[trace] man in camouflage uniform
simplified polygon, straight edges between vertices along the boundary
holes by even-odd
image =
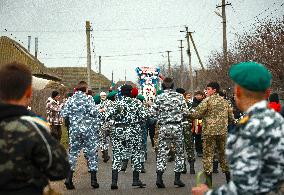
[[[50,125],[51,131],[51,135],[60,142],[61,138],[62,132],[61,128],[63,119],[62,118],[60,115],[60,112],[63,104],[60,104],[59,101],[60,97],[59,92],[55,91],[53,91],[51,96],[52,97],[48,98],[46,106],[47,120]]]
[[[284,119],[276,112],[267,108],[267,99],[269,96],[271,80],[271,73],[262,65],[255,62],[242,62],[231,67],[229,73],[230,77],[235,83],[235,91],[236,104],[241,111],[245,112],[245,116],[239,122],[236,127],[229,135],[226,152],[230,166],[232,178],[230,183],[219,187],[206,193],[208,195],[223,195],[228,194],[233,195],[250,194],[274,194],[278,192],[284,181]],[[207,186],[203,185],[198,188],[193,188],[193,193],[197,195],[202,194],[208,190]]]
[[[53,181],[65,179],[69,166],[65,149],[50,135],[50,130],[47,123],[28,110],[27,107],[31,99],[32,91],[32,85],[31,87],[32,77],[31,72],[26,65],[14,63],[10,64],[0,65],[0,139],[0,194],[11,195],[23,195],[32,194],[39,195],[43,193],[43,189],[48,183],[48,179]]]
[[[202,118],[203,127],[202,131],[203,143],[203,165],[207,180],[207,185],[212,186],[213,161],[214,151],[215,147],[218,153],[219,162],[223,172],[226,176],[226,181],[229,182],[230,178],[229,168],[228,163],[225,156],[225,148],[226,144],[227,134],[228,121],[234,122],[234,118],[233,114],[232,109],[226,100],[225,100],[218,94],[220,87],[217,82],[212,82],[207,85],[207,97],[197,106],[195,111],[193,110],[190,114],[190,119],[198,119]]]
[[[195,163],[195,159],[194,146],[192,132],[192,121],[190,120],[186,117],[184,117],[182,124],[183,128],[184,144],[186,153],[187,153],[188,162],[190,166],[190,174],[195,174],[194,163]],[[177,88],[176,91],[177,92],[183,95],[184,97],[185,98],[185,94],[187,94],[183,88]],[[187,105],[190,110],[191,108],[191,103],[192,102],[185,100]],[[183,173],[186,173],[186,162],[185,165],[185,169]]]
[[[146,186],[139,180],[139,173],[141,170],[141,142],[142,134],[140,124],[140,120],[146,118],[146,112],[143,106],[135,101],[131,97],[131,93],[132,87],[129,85],[125,85],[121,87],[121,91],[122,97],[114,102],[113,106],[108,108],[105,114],[105,117],[115,120],[115,128],[111,134],[113,158],[112,159],[112,180],[111,189],[118,189],[117,183],[118,177],[118,172],[120,171],[123,157],[125,156],[125,151],[126,149],[129,153],[132,165],[133,173],[133,181],[132,186],[137,186],[141,187]]]
[[[170,143],[175,142],[176,147],[175,156],[175,166],[174,170],[175,174],[175,178],[174,185],[178,185],[180,187],[184,187],[185,185],[180,179],[181,172],[184,170],[184,141],[183,136],[182,121],[185,114],[188,114],[188,109],[185,101],[183,96],[177,92],[173,91],[174,84],[172,78],[165,78],[162,85],[164,92],[158,96],[156,98],[152,106],[153,111],[153,115],[157,117],[159,125],[158,136],[158,142],[157,165],[157,179],[156,184],[158,188],[165,188],[162,178],[162,176],[166,168],[166,156],[167,158],[166,150],[170,147]]]
[[[94,188],[98,188],[97,178],[96,174],[98,169],[98,156],[97,152],[98,142],[99,137],[98,132],[97,122],[99,114],[99,111],[101,112],[104,110],[99,110],[95,107],[94,99],[86,94],[88,87],[86,82],[81,81],[76,88],[76,91],[73,96],[68,99],[61,112],[62,117],[68,117],[70,122],[69,143],[69,162],[71,166],[71,169],[65,182],[66,188],[69,189],[75,189],[72,179],[76,164],[78,155],[83,148],[84,152],[87,162],[88,160],[88,167],[91,174],[91,186]]]
[[[104,121],[106,120],[101,120],[99,134],[100,132],[100,146],[102,153],[102,157],[104,160],[102,161],[106,162],[110,159],[110,155],[109,157],[108,152],[110,137],[110,122]],[[100,95],[100,100],[101,98],[100,105],[98,105],[102,108],[106,109],[107,108],[112,105],[112,101],[107,99],[107,96],[105,92],[101,92]]]

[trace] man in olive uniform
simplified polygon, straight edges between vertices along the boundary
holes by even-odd
[[[261,194],[274,194],[279,192],[280,187],[284,180],[284,120],[279,113],[267,108],[267,99],[269,96],[271,80],[271,73],[261,64],[254,62],[242,62],[231,67],[229,73],[230,77],[235,83],[234,89],[237,107],[242,111],[245,112],[245,116],[239,122],[236,127],[229,135],[226,152],[230,166],[232,179],[230,183],[219,187],[206,193],[208,195],[218,195]],[[209,189],[204,185],[192,190],[195,195],[203,194]]]
[[[157,164],[157,179],[156,184],[158,188],[165,188],[162,178],[162,176],[166,168],[166,159],[167,155],[166,151],[170,148],[170,144],[174,141],[176,146],[175,155],[175,169],[174,167],[175,176],[174,185],[178,185],[180,187],[184,187],[185,185],[180,178],[181,173],[184,169],[184,140],[183,133],[182,122],[184,115],[188,114],[188,108],[185,101],[184,97],[178,93],[173,90],[174,83],[172,78],[165,78],[162,85],[164,92],[158,96],[156,98],[152,106],[152,110],[153,114],[158,120],[159,125],[158,136],[158,141]]]
[[[227,131],[228,121],[234,122],[233,111],[227,101],[222,98],[219,94],[220,87],[217,82],[212,82],[207,85],[207,97],[197,106],[195,110],[190,113],[190,118],[194,119],[198,119],[202,118],[203,126],[202,134],[203,140],[203,163],[204,171],[207,177],[207,185],[212,186],[213,159],[214,153],[214,149],[216,148],[218,155],[219,160],[222,171],[226,176],[226,181],[229,182],[230,178],[229,168],[228,163],[225,156],[225,150],[227,135]]]
[[[15,63],[0,65],[0,153],[0,194],[11,195],[25,195],[32,194],[39,195],[43,193],[43,188],[48,185],[48,180],[54,181],[64,179],[70,167],[68,161],[65,149],[50,134],[50,130],[48,124],[27,109],[31,99],[32,93],[32,75],[30,70],[26,65]]]

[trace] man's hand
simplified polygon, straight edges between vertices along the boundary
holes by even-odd
[[[208,186],[204,184],[202,184],[197,187],[193,187],[192,190],[192,194],[195,195],[202,195],[209,190]]]
[[[106,111],[104,110],[106,109],[103,108],[99,109],[100,114],[101,113]]]

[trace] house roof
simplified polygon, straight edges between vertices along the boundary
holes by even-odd
[[[42,63],[27,51],[22,45],[6,36],[1,36],[0,39],[0,65],[10,63],[15,61],[21,63],[25,64],[29,66],[31,70],[33,75],[38,77],[41,78],[58,81],[61,80],[57,75],[51,72],[45,67],[43,63]]]
[[[54,67],[48,69],[50,70],[58,75],[62,78],[62,81],[61,82],[66,86],[72,89],[73,88],[77,85],[79,81],[86,81],[87,83],[87,68],[85,67]],[[104,76],[104,75],[97,73],[92,70],[91,71],[91,85],[92,89],[105,88],[109,88],[111,85],[111,81]]]

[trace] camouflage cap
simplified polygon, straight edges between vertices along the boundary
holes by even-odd
[[[272,75],[264,65],[254,62],[241,62],[241,63],[233,65],[231,67],[229,71],[229,75],[232,80],[239,85],[244,88],[251,91],[258,91],[256,92],[264,91],[270,87],[271,83]]]

